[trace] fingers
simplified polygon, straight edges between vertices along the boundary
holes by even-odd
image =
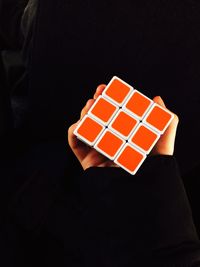
[[[73,151],[73,149],[76,149],[77,145],[78,147],[79,141],[76,136],[75,136],[73,132],[74,132],[74,131],[78,125],[80,121],[80,120],[78,121],[74,124],[69,127],[68,132],[68,142]]]
[[[152,151],[152,154],[158,154],[169,155],[173,155],[174,151],[175,140],[177,128],[179,120],[178,116],[170,111],[174,116],[174,118],[166,130],[163,135],[162,134],[156,145]],[[167,109],[164,103],[164,102],[160,96],[156,96],[153,100],[154,102]]]
[[[86,103],[85,107],[81,110],[80,117],[79,121],[78,121],[74,124],[69,127],[68,132],[68,141],[70,146],[74,149],[78,146],[80,146],[80,142],[73,133],[76,128],[78,125],[81,119],[86,115],[88,111],[92,106],[99,95],[101,95],[106,86],[105,84],[102,84],[98,86],[94,95],[94,97],[93,99],[89,99]]]
[[[85,106],[82,110],[80,115],[80,119],[82,119],[86,114],[90,108],[91,108],[95,101],[94,99],[89,99],[86,104]]]
[[[76,128],[81,120],[86,114],[91,107],[95,101],[94,99],[89,99],[86,104],[84,108],[82,110],[80,115],[80,119],[75,123],[69,127],[68,132],[68,142],[70,146],[72,149],[73,150],[77,149],[75,148],[79,146],[80,146],[80,142],[73,133]]]
[[[68,143],[75,155],[82,165],[83,160],[92,149],[78,139],[74,133],[74,132],[81,120],[87,113],[88,111],[92,106],[99,95],[101,95],[106,86],[106,85],[102,85],[104,84],[98,86],[94,95],[94,98],[88,100],[84,108],[83,108],[81,112],[79,121],[78,121],[69,127],[68,132]]]
[[[83,108],[81,112],[80,119],[81,119],[85,116],[88,111],[92,106],[97,98],[101,95],[103,91],[106,87],[106,85],[104,84],[102,84],[98,86],[95,93],[93,97],[93,99],[89,99],[86,104],[84,108]]]
[[[99,95],[101,95],[104,90],[106,87],[106,85],[104,84],[102,84],[98,86],[95,93],[93,97],[95,99],[97,99]]]
[[[167,109],[168,110],[166,107],[165,103],[164,102],[160,96],[157,96],[153,98],[153,101],[163,107]],[[174,118],[171,123],[170,126],[174,127],[178,125],[179,119],[177,115],[170,111],[174,116]]]
[[[159,105],[166,108],[165,104],[164,103],[164,102],[160,96],[157,96],[153,98],[153,101]]]

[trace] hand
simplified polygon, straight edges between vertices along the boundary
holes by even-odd
[[[93,98],[88,100],[85,106],[82,110],[80,116],[80,120],[74,124],[69,127],[68,132],[68,141],[69,145],[77,158],[82,166],[84,170],[85,170],[90,167],[118,167],[115,163],[104,156],[98,152],[94,149],[88,146],[79,140],[73,133],[75,129],[80,121],[85,115],[94,103],[98,96],[101,95],[106,86],[102,84],[98,86]]]
[[[73,133],[75,129],[80,121],[85,115],[94,103],[98,96],[101,95],[106,86],[103,84],[98,86],[93,98],[93,99],[88,100],[85,106],[82,110],[80,116],[80,120],[74,124],[69,127],[68,132],[68,142],[70,147],[82,166],[84,170],[90,167],[119,167],[115,163],[99,153],[94,149],[88,146],[81,141],[77,139],[77,138]],[[170,124],[165,132],[160,138],[152,150],[150,155],[173,155],[174,149],[175,139],[178,122],[179,121],[177,115],[173,114],[175,115],[173,120]],[[152,100],[158,104],[165,108],[166,108],[164,103],[161,97],[157,96]]]
[[[150,155],[173,155],[174,151],[175,140],[177,128],[179,120],[178,116],[177,115],[173,113],[174,114],[174,118],[164,133],[159,139],[158,141],[150,153]],[[166,108],[166,107],[161,97],[159,96],[157,96],[153,98],[153,101],[163,107]]]

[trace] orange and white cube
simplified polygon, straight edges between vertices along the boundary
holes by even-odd
[[[175,116],[168,110],[155,103],[149,98],[115,75],[108,84],[102,94],[96,100],[86,115],[82,119],[75,130],[74,133],[78,138],[121,167],[132,175],[136,174],[136,173],[160,137],[165,131]]]

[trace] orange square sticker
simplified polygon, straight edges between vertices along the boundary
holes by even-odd
[[[123,104],[130,93],[133,89],[134,88],[122,80],[115,76],[114,76],[109,83],[105,89],[103,93],[103,96],[107,98],[111,101],[112,101],[116,104],[120,106]]]
[[[153,103],[153,101],[145,96],[141,93],[139,91],[135,90],[125,103],[124,108],[127,112],[130,112],[136,116],[141,120],[144,116],[145,114]]]
[[[116,135],[111,131],[107,129],[103,134],[99,140],[95,145],[95,149],[96,149],[102,153],[104,155],[109,158],[113,160],[114,159],[116,155],[124,144],[125,144],[125,140]]]
[[[89,114],[94,117],[102,123],[106,125],[108,124],[115,114],[118,109],[118,107],[109,101],[104,98],[100,96],[96,101],[89,111],[88,110],[88,114]]]
[[[74,133],[78,138],[85,142],[89,145],[92,146],[96,141],[104,129],[104,126],[99,123],[90,117],[89,116],[85,116],[80,123],[76,129]]]
[[[126,144],[125,146],[117,157],[115,161],[116,165],[117,164],[127,171],[132,174],[135,174],[139,168],[142,164],[146,157],[147,156],[136,148],[130,145],[131,144]]]
[[[129,140],[132,144],[137,146],[144,151],[144,152],[148,154],[151,150],[159,138],[160,136],[159,134],[153,131],[153,130],[141,123],[137,129],[136,129],[132,135]]]
[[[145,118],[144,119],[144,123],[146,123],[151,127],[157,131],[162,134],[166,129],[174,117],[174,116],[171,112],[155,103],[149,111]]]
[[[129,115],[129,114],[122,110],[121,109],[113,119],[109,126],[109,128],[118,134],[123,138],[127,139],[130,135],[131,133],[139,123],[139,120]]]

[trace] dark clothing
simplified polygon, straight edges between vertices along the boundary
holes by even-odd
[[[81,4],[62,1],[45,0],[41,1],[31,0],[0,0],[1,5],[10,10],[11,4],[20,7],[16,13],[21,13],[20,22],[16,23],[15,16],[0,16],[0,20],[4,20],[4,35],[6,40],[6,33],[13,32],[10,36],[15,36],[21,24],[23,40],[23,53],[27,68],[26,78],[24,82],[27,88],[26,101],[29,111],[25,107],[21,113],[30,113],[29,118],[26,123],[26,135],[22,138],[36,142],[49,139],[60,139],[65,140],[65,134],[69,125],[78,119],[79,110],[92,95],[94,90],[99,83],[107,83],[113,75],[117,75],[150,97],[161,95],[170,109],[180,117],[179,129],[177,133],[176,154],[181,170],[185,172],[192,168],[197,161],[200,148],[200,142],[196,142],[199,136],[200,122],[198,118],[199,110],[199,86],[200,82],[199,49],[200,44],[199,31],[200,19],[199,15],[200,7],[198,1],[189,0],[185,1],[180,0],[172,2],[168,0],[164,1],[156,0],[152,3],[148,1],[133,1],[125,0],[123,4],[119,1],[102,1],[98,3],[88,0]],[[23,13],[24,7],[28,2],[27,11]],[[6,9],[2,10],[1,14],[6,14]],[[70,98],[70,105],[65,102]],[[191,156],[185,158],[185,153]],[[22,88],[16,88],[15,93],[19,90]],[[195,126],[195,131],[190,131]]]
[[[81,188],[82,233],[84,237],[81,248],[86,262],[86,266],[183,266],[199,266],[199,241],[192,220],[191,213],[175,159],[167,156],[149,157],[140,172],[134,177],[123,173],[121,170],[104,169],[98,170],[94,168],[89,169],[80,180]]]
[[[1,0],[0,3],[0,50],[9,49],[15,49],[13,50],[21,49],[24,39],[21,30],[21,19],[23,15],[24,10],[28,2],[28,0],[22,0],[18,1],[14,0]]]
[[[14,50],[21,50],[24,45],[27,47],[30,46],[30,41],[32,40],[33,32],[33,27],[36,14],[37,6],[37,0],[0,0],[0,50],[5,50],[9,49]]]
[[[111,1],[101,2],[87,1],[79,3],[64,1],[56,1],[47,0],[39,1],[37,16],[26,5],[33,1],[0,0],[4,16],[0,18],[4,22],[1,27],[2,39],[1,46],[15,49],[24,48],[24,57],[29,75],[27,91],[28,96],[27,100],[30,114],[26,130],[21,132],[23,138],[14,142],[17,146],[15,153],[10,152],[2,161],[1,172],[1,212],[2,210],[0,248],[2,266],[73,266],[125,266],[194,267],[200,266],[200,244],[193,221],[190,207],[174,156],[162,156],[149,157],[136,175],[132,176],[117,168],[91,168],[83,172],[66,144],[66,132],[68,125],[75,121],[80,108],[99,82],[108,81],[114,73],[130,83],[143,88],[156,88],[149,92],[143,92],[151,97],[162,88],[171,105],[176,97],[173,92],[180,89],[188,102],[186,89],[198,82],[197,67],[199,61],[193,55],[195,48],[199,49],[196,32],[198,27],[194,22],[198,19],[199,15],[195,8],[198,4],[193,1],[181,1],[181,6],[174,4],[174,10],[167,1],[156,1],[152,6],[148,0],[144,5],[129,0],[122,4]],[[157,23],[162,23],[163,27],[160,32]],[[5,14],[11,19],[7,25]],[[65,104],[67,99],[74,107]],[[178,12],[184,6],[185,13]],[[23,22],[22,18],[28,18],[27,22]],[[183,17],[188,24],[183,24]],[[10,29],[8,36],[5,29]],[[188,190],[190,197],[193,190]],[[189,11],[193,16],[187,17]],[[200,224],[195,226],[200,230]]]
[[[20,168],[20,161],[18,161],[18,176],[26,175],[27,179],[9,203],[9,215],[2,225],[1,238],[1,259],[7,258],[7,266],[34,266],[39,265],[48,266],[53,263],[57,266],[158,266],[185,266],[189,267],[200,266],[200,243],[193,223],[191,211],[175,159],[169,156],[156,156],[148,158],[139,172],[134,176],[128,174],[118,168],[91,168],[76,177],[70,176],[66,167],[67,159],[62,146],[51,146],[51,151],[56,153],[50,153],[48,158],[42,157],[48,153],[48,146],[30,151],[30,156],[20,160],[25,168]]]
[[[11,114],[10,103],[9,94],[7,89],[6,78],[5,70],[4,68],[2,59],[0,54],[0,145],[2,144],[2,140],[1,138],[6,136],[5,135],[8,133],[8,129],[10,129],[11,125]]]
[[[168,0],[142,1],[98,1],[88,0],[81,3],[77,2],[65,1],[44,0],[39,2],[35,32],[34,45],[31,55],[30,100],[31,110],[30,123],[28,128],[30,138],[37,140],[44,140],[48,138],[65,140],[65,134],[69,125],[78,119],[80,109],[92,95],[97,85],[101,83],[107,83],[113,75],[117,75],[151,98],[157,95],[161,95],[169,109],[181,117],[177,134],[176,156],[182,171],[186,172],[192,167],[199,157],[200,146],[199,137],[200,121],[198,116],[200,99],[199,87],[200,81],[200,55],[199,51],[200,43],[199,33],[200,17],[200,8],[199,1],[189,0],[172,1]]]
[[[3,101],[3,111],[0,110],[1,122],[0,120],[2,130],[0,134],[1,139],[7,148],[8,146],[14,148],[18,144],[19,144],[18,148],[23,145],[26,134],[26,124],[28,119],[29,99],[29,78],[28,63],[31,53],[33,38],[33,33],[35,22],[37,7],[37,0],[7,0],[9,1],[0,0],[0,51],[7,50],[7,54],[9,55],[10,50],[17,50],[22,59],[19,60],[19,66],[15,65],[13,67],[8,58],[5,59],[5,64],[8,65],[6,70],[7,82],[7,89],[2,83],[0,78],[0,85],[1,89],[0,96],[0,101]],[[12,150],[11,154],[15,152]],[[11,131],[11,129],[16,131]],[[25,146],[27,145],[25,141]]]

